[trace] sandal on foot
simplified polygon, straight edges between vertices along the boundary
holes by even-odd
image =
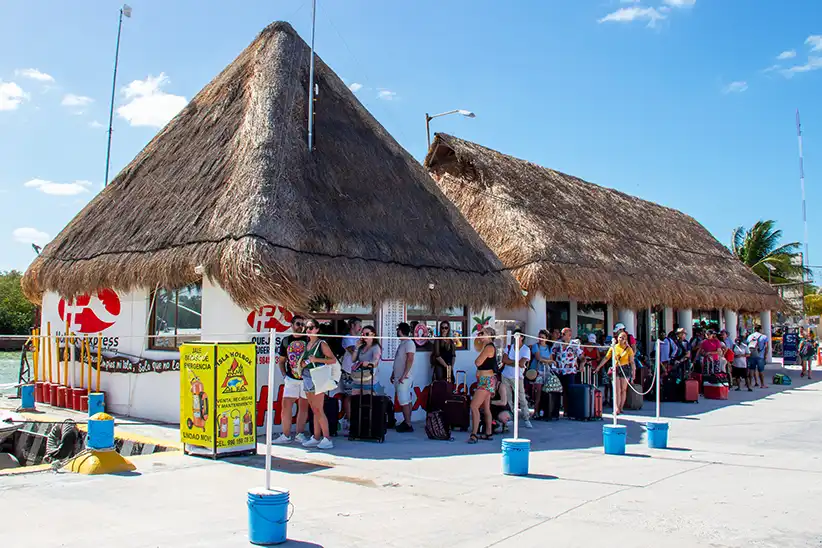
[[[478,438],[476,434],[471,434],[467,443],[471,444],[475,444],[478,443]]]
[[[479,439],[483,440],[484,441],[492,441],[493,439],[493,434],[481,433],[483,434],[479,434]]]

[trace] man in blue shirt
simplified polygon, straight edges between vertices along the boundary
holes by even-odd
[[[746,339],[750,354],[747,360],[748,366],[748,372],[749,380],[752,376],[755,386],[761,386],[762,389],[766,388],[764,371],[766,358],[769,342],[769,338],[761,332],[761,326],[756,325],[753,333]]]

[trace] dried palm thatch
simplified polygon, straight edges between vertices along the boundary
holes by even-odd
[[[223,287],[239,305],[252,307],[273,301],[302,311],[313,296],[361,304],[393,298],[431,305],[497,305],[522,299],[519,286],[425,171],[368,112],[330,68],[317,58],[316,149],[310,154],[306,146],[309,48],[288,23],[278,22],[268,26],[246,50],[194,98],[97,197],[92,200],[43,251],[27,271],[23,283],[27,295],[36,301],[45,289],[71,296],[106,287],[123,290],[139,287],[178,287],[201,279],[194,269],[202,264],[205,275]]]
[[[507,268],[511,269],[526,291],[540,291],[549,298],[573,298],[583,302],[607,302],[626,307],[668,306],[686,308],[723,308],[754,311],[781,308],[781,302],[773,289],[743,265],[698,222],[681,212],[581,180],[445,134],[437,134],[425,161],[426,166],[443,191],[458,207]]]

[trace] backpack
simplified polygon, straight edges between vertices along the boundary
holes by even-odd
[[[750,352],[750,358],[758,358],[760,354],[759,347],[759,336],[753,337],[748,341],[748,348]]]
[[[784,374],[775,374],[772,380],[772,384],[777,385],[791,385],[792,381],[790,377]]]
[[[812,346],[809,340],[803,339],[800,344],[798,352],[801,357],[806,358],[812,356],[813,352]]]
[[[452,440],[450,427],[443,418],[443,411],[435,411],[427,414],[425,426],[425,431],[428,438],[434,440],[448,441]]]

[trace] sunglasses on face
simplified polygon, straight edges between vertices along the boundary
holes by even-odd
[[[305,323],[300,321],[298,321],[293,324],[296,327],[304,327],[305,325]]]
[[[307,325],[306,324],[306,329],[309,330],[319,329],[319,326],[311,324]]]
[[[370,332],[364,332],[361,334],[365,337],[371,337],[375,336],[375,334]]]

